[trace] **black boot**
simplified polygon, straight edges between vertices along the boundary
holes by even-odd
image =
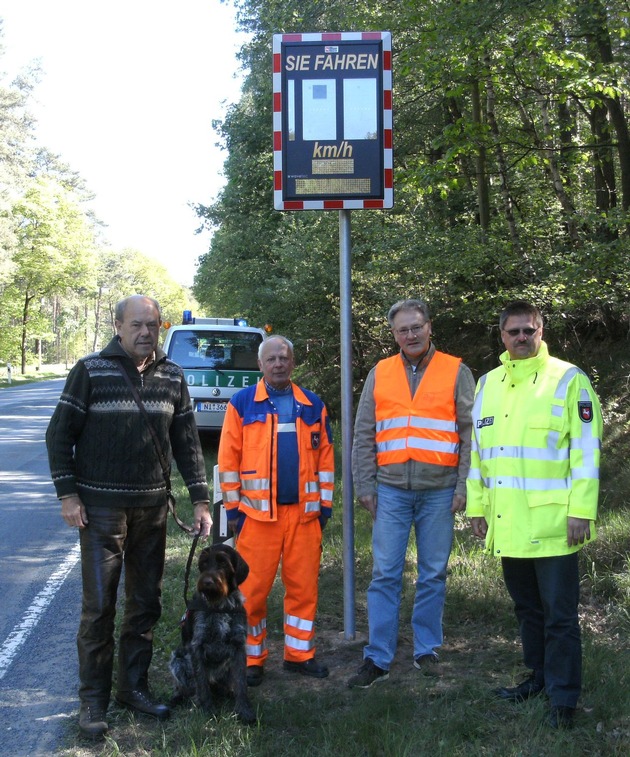
[[[107,706],[97,702],[91,702],[82,701],[80,706],[79,717],[79,728],[82,736],[95,741],[102,740],[108,730],[108,725],[106,719]]]

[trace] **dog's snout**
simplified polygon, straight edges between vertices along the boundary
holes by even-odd
[[[208,596],[220,597],[227,597],[229,593],[229,586],[226,577],[223,573],[207,571],[199,576],[197,588],[202,593]]]

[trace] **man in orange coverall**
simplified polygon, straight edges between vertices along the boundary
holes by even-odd
[[[242,389],[230,399],[222,431],[218,456],[219,474],[229,525],[237,533],[236,548],[250,567],[248,579],[239,587],[245,598],[248,624],[247,651],[247,679],[249,687],[261,684],[268,651],[266,642],[267,600],[282,558],[281,576],[285,590],[284,605],[284,669],[316,678],[328,677],[328,667],[315,660],[314,625],[318,595],[318,577],[321,553],[322,531],[332,511],[334,479],[334,459],[331,428],[325,405],[317,395],[292,383],[290,378],[294,367],[293,345],[287,338],[274,335],[261,343],[258,361],[263,377],[256,385]]]

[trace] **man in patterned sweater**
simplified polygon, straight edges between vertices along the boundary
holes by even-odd
[[[103,350],[80,359],[71,371],[47,430],[46,439],[52,476],[66,525],[80,529],[83,590],[81,620],[77,639],[79,662],[80,731],[89,738],[102,738],[107,730],[106,714],[111,692],[114,651],[114,624],[117,590],[123,564],[125,568],[125,608],[120,633],[116,700],[126,707],[163,719],[169,716],[169,708],[152,700],[148,685],[148,670],[152,655],[153,629],[161,614],[161,587],[165,556],[167,505],[165,479],[151,433],[120,370],[124,369],[139,392],[168,462],[174,458],[194,503],[194,528],[206,539],[211,526],[205,464],[187,388],[181,369],[157,346],[161,320],[159,304],[148,296],[132,295],[117,304],[115,314],[116,335]]]

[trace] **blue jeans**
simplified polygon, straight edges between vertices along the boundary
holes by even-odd
[[[411,526],[415,529],[418,571],[414,604],[411,621],[413,630],[414,656],[433,654],[443,641],[442,623],[447,565],[452,545],[454,516],[451,510],[454,488],[426,490],[406,490],[379,483],[377,490],[377,509],[372,538],[374,564],[372,578],[367,594],[369,633],[369,642],[364,649],[364,658],[369,658],[380,668],[388,670],[395,655],[397,645],[402,578]]]

